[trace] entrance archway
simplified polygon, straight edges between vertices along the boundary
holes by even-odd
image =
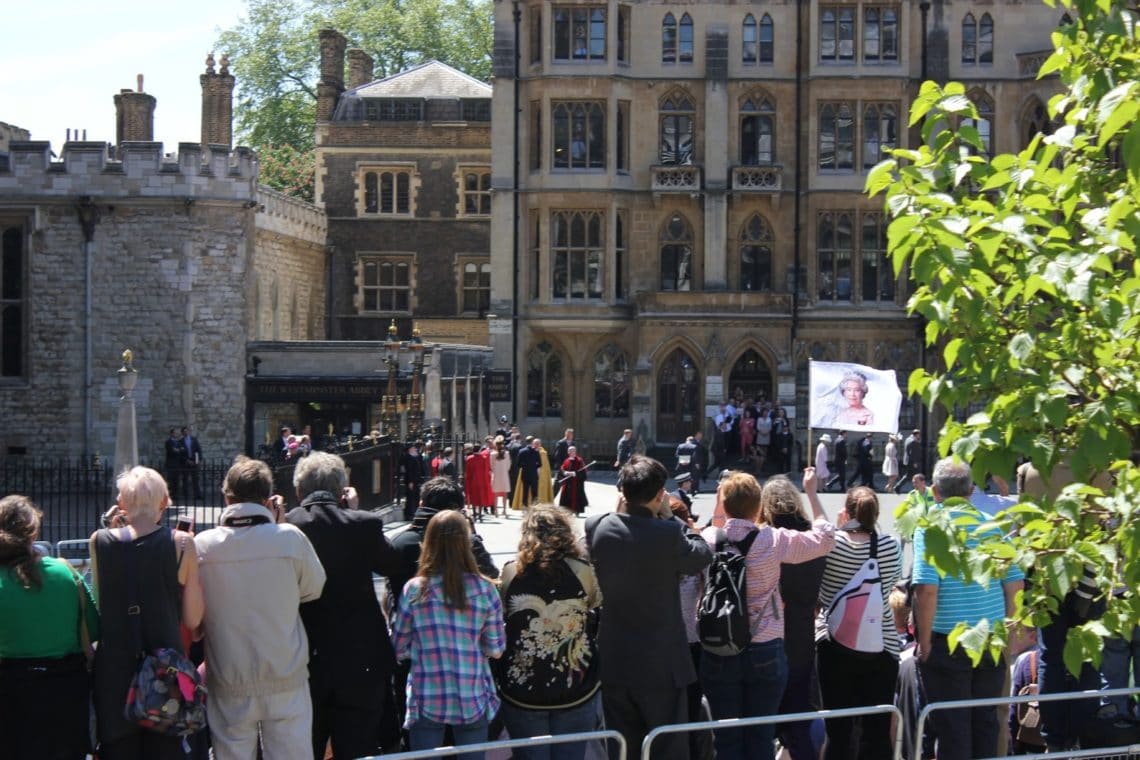
[[[699,428],[700,374],[695,363],[683,349],[678,348],[671,353],[663,363],[657,379],[657,403],[656,436],[658,442],[679,442]]]
[[[773,387],[771,368],[759,352],[754,349],[748,349],[740,357],[734,365],[729,375],[726,394],[735,397],[737,390],[741,391],[744,398],[751,397],[757,401],[773,399],[772,391]]]

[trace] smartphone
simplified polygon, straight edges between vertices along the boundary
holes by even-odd
[[[176,524],[176,530],[188,533],[192,531],[194,519],[188,515],[180,515]]]

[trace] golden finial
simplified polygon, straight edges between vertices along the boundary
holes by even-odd
[[[412,332],[412,338],[414,343],[422,343],[422,334],[420,329],[418,325],[414,325]]]
[[[129,349],[123,350],[122,357],[123,363],[125,367],[130,368],[132,364],[133,360],[133,352]]]
[[[389,340],[396,340],[398,337],[398,331],[395,319],[393,318],[388,328],[388,332]]]

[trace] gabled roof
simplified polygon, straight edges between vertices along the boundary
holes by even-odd
[[[439,61],[432,60],[407,70],[361,86],[349,91],[344,95],[369,98],[490,98],[492,94],[491,86]]]

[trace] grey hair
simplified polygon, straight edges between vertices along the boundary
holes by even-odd
[[[938,490],[940,498],[945,499],[953,497],[969,498],[973,489],[972,475],[969,465],[954,457],[947,457],[937,461],[932,474],[932,485]]]
[[[293,484],[300,497],[304,498],[316,491],[327,491],[339,496],[348,483],[348,476],[344,461],[339,456],[322,452],[313,452],[298,460],[294,471]]]

